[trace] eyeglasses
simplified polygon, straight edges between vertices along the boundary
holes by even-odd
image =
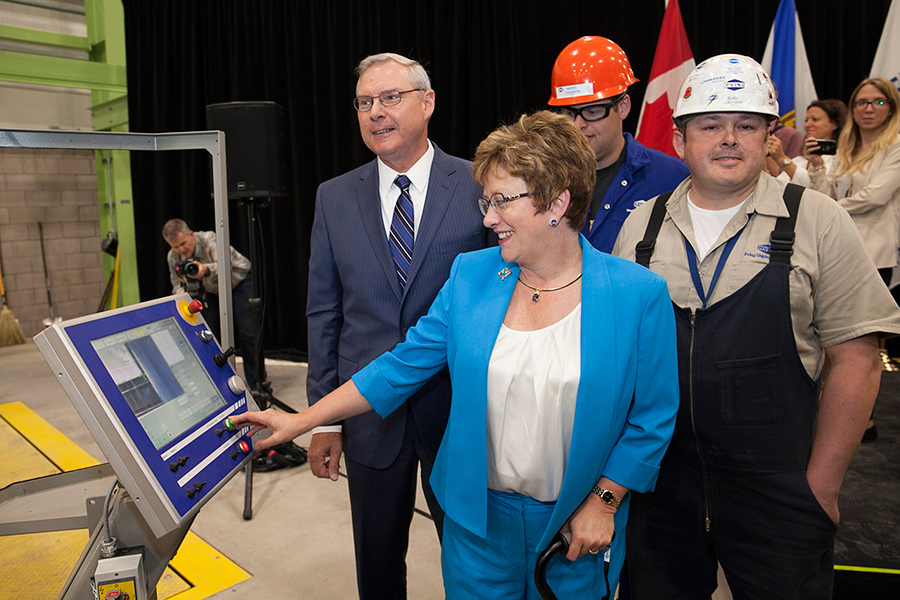
[[[887,104],[887,100],[883,98],[879,98],[874,100],[866,100],[860,99],[856,100],[853,104],[856,109],[864,109],[870,105],[877,108],[885,106]]]
[[[489,197],[482,197],[478,199],[478,205],[483,215],[486,215],[488,210],[491,206],[498,212],[502,211],[505,207],[507,203],[531,195],[531,193],[527,192],[506,196],[499,192],[493,194]]]
[[[585,122],[595,122],[605,119],[613,108],[624,98],[624,93],[611,102],[600,104],[594,104],[580,108],[564,107],[559,107],[559,113],[574,121],[579,115]]]
[[[381,104],[386,107],[397,105],[402,100],[402,95],[406,93],[424,91],[421,87],[404,91],[390,90],[382,92],[377,97]],[[362,95],[353,99],[353,105],[356,110],[360,112],[365,112],[370,110],[374,104],[375,97],[366,95]]]

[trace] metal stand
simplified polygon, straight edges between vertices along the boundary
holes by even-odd
[[[287,412],[296,413],[297,411],[274,396],[266,373],[263,348],[265,309],[265,285],[263,277],[265,256],[258,213],[258,209],[268,205],[270,198],[248,198],[240,200],[247,208],[249,231],[252,286],[254,314],[255,344],[254,358],[257,376],[257,389],[254,394],[259,410],[265,410],[271,405]],[[245,491],[243,515],[244,520],[251,520],[253,515],[252,504],[253,468],[254,461],[250,460],[245,467]]]
[[[82,600],[95,597],[92,587],[92,580],[98,563],[103,535],[103,497],[105,491],[115,479],[115,474],[108,462],[100,465],[12,484],[0,491],[0,536],[80,529],[89,530],[89,539],[58,596],[58,600]],[[156,600],[156,586],[169,562],[174,556],[194,519],[160,538],[154,534],[126,490],[119,488],[110,505],[110,531],[122,547],[143,547],[148,587],[145,597]]]

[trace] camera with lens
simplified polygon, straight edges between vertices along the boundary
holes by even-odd
[[[199,265],[191,259],[187,259],[175,265],[175,274],[182,278],[191,277],[195,277],[199,272]]]

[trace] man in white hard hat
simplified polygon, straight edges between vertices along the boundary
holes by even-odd
[[[624,225],[613,253],[640,262],[666,278],[676,314],[681,402],[674,437],[662,464],[655,492],[634,496],[628,528],[631,599],[709,598],[717,584],[717,562],[721,564],[735,598],[830,598],[833,581],[833,540],[839,518],[838,495],[844,474],[862,435],[879,387],[878,337],[900,333],[900,312],[882,282],[851,219],[833,200],[819,193],[783,183],[764,173],[767,123],[779,115],[770,76],[753,60],[740,55],[720,55],[699,64],[683,83],[675,111],[675,150],[683,156],[692,175],[667,198],[660,197],[635,211]]]
[[[661,193],[672,190],[689,175],[683,161],[644,146],[623,130],[623,122],[630,113],[631,101],[627,88],[638,81],[623,50],[613,41],[601,36],[584,36],[567,45],[556,59],[551,77],[551,96],[547,103],[555,110],[573,120],[585,136],[595,155],[597,167],[597,177],[586,222],[581,232],[595,248],[610,253],[623,222],[633,209]]]

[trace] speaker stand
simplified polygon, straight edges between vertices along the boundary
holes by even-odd
[[[272,405],[286,412],[296,413],[298,411],[274,397],[271,384],[268,380],[264,358],[264,350],[265,288],[264,272],[265,262],[265,248],[257,209],[267,207],[271,198],[245,198],[238,201],[246,206],[248,218],[252,285],[252,294],[251,303],[254,309],[255,348],[254,357],[257,376],[257,388],[253,395],[260,410],[265,410]],[[245,491],[243,515],[244,520],[251,520],[253,515],[252,504],[253,469],[254,460],[250,460],[245,467]],[[272,448],[269,452],[278,452],[277,448]]]

